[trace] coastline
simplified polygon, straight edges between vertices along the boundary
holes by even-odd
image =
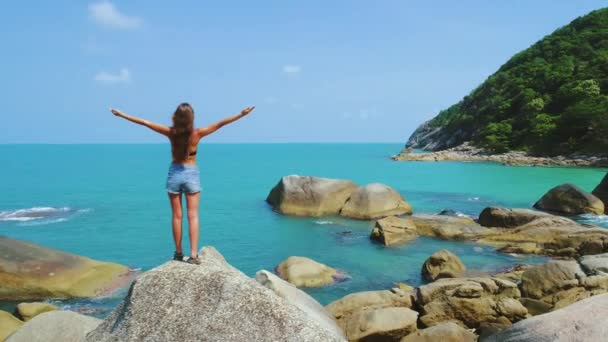
[[[429,161],[433,162],[444,161],[477,162],[493,162],[505,165],[519,166],[564,167],[608,167],[608,156],[594,156],[578,155],[546,157],[531,156],[524,152],[515,151],[511,151],[499,154],[492,154],[484,149],[472,146],[468,142],[456,147],[444,150],[426,153],[417,153],[410,149],[404,149],[390,158],[395,161]]]

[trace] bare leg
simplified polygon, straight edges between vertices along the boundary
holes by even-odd
[[[173,235],[175,246],[175,251],[178,253],[182,253],[182,198],[181,194],[175,194],[169,193],[169,198],[172,210],[172,227]]]
[[[189,232],[191,251],[191,257],[195,257],[198,255],[198,251],[199,225],[199,209],[200,191],[199,193],[186,194],[187,210],[188,219],[189,223]]]

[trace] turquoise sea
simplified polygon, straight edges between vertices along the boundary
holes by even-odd
[[[486,206],[530,207],[542,194],[555,185],[571,181],[590,192],[606,173],[605,169],[512,167],[489,163],[431,162],[394,162],[388,158],[400,150],[402,144],[200,144],[198,152],[203,188],[201,203],[201,244],[215,246],[230,263],[250,276],[260,269],[272,269],[290,255],[307,256],[347,272],[349,279],[333,286],[307,291],[324,304],[355,291],[385,289],[398,281],[416,285],[420,283],[420,268],[424,260],[436,250],[447,248],[459,255],[468,268],[486,271],[498,270],[517,263],[540,262],[541,258],[512,256],[495,253],[491,247],[471,243],[449,242],[426,238],[395,248],[388,248],[369,242],[370,223],[334,217],[314,218],[299,218],[283,216],[272,211],[265,201],[267,194],[283,175],[295,174],[350,179],[360,184],[382,182],[398,190],[413,206],[416,213],[434,213],[449,208],[475,216]],[[173,247],[170,226],[170,209],[164,187],[170,153],[168,144],[144,145],[0,145],[0,234],[97,259],[125,264],[144,271],[162,263],[172,257]],[[126,293],[121,291],[108,298],[60,302],[63,306],[105,316]],[[600,217],[585,220],[608,227],[608,218]]]

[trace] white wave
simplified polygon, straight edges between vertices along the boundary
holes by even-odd
[[[74,217],[91,211],[91,208],[80,209],[76,210],[69,207],[31,207],[33,208],[20,209],[4,211],[0,211],[0,222],[18,222],[20,226],[42,225],[55,223],[64,222]]]
[[[608,215],[607,215],[582,214],[584,215],[580,215],[575,219],[580,223],[584,223],[589,224],[596,225],[608,228]]]
[[[316,224],[323,225],[335,224],[334,223],[333,221],[326,221],[320,220],[322,221],[317,221],[313,222]]]
[[[480,201],[480,197],[470,197],[466,200],[471,201]]]

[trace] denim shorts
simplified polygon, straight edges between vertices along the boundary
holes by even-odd
[[[174,194],[185,193],[197,193],[201,191],[200,178],[200,172],[198,166],[194,164],[180,164],[172,163],[169,168],[166,185],[167,192]]]

